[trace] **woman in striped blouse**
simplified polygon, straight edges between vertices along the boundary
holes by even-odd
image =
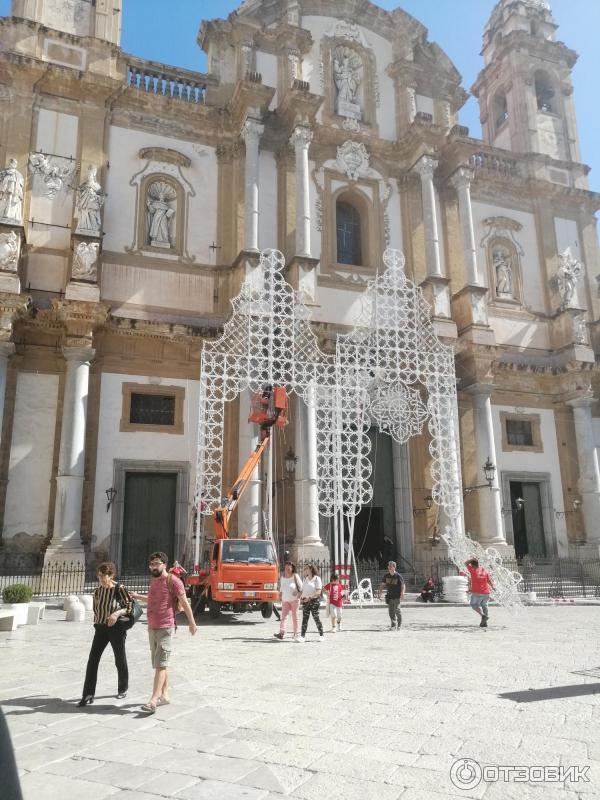
[[[98,667],[102,654],[109,643],[112,648],[118,673],[118,688],[117,699],[125,698],[128,688],[128,670],[125,647],[127,630],[125,625],[118,623],[118,617],[132,612],[132,600],[126,589],[115,582],[116,568],[112,562],[105,562],[99,565],[97,576],[100,583],[93,596],[94,626],[95,632],[88,660],[82,698],[77,705],[83,706],[93,703],[96,687]]]

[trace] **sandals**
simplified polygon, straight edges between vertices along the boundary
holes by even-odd
[[[157,707],[169,705],[170,704],[170,700],[168,700],[162,697],[159,697],[156,704]]]
[[[157,705],[151,702],[149,702],[141,706],[141,710],[149,714],[154,714],[156,711]]]

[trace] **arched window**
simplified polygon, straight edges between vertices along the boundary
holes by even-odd
[[[547,113],[554,113],[553,100],[555,93],[550,79],[546,73],[538,72],[535,76],[535,87],[538,110]]]
[[[503,94],[498,94],[494,96],[493,105],[493,117],[495,130],[498,130],[508,119],[508,109],[506,96]]]
[[[362,262],[361,221],[359,211],[351,204],[344,201],[337,201],[336,207],[337,249],[337,263],[360,266]]]

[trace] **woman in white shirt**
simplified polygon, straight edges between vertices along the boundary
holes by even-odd
[[[280,632],[273,635],[278,639],[283,640],[285,634],[287,618],[290,613],[292,617],[293,631],[293,638],[297,640],[298,632],[298,610],[303,584],[296,570],[296,565],[289,561],[284,564],[284,572],[280,579],[280,586],[282,605],[282,610],[280,622]]]
[[[319,632],[319,641],[323,641],[323,627],[319,615],[319,610],[320,600],[322,593],[322,582],[315,565],[309,565],[304,568],[304,581],[301,596],[301,600],[303,616],[302,620],[301,635],[296,641],[304,642],[310,615],[312,615]]]

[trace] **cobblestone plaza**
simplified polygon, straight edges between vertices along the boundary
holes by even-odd
[[[127,699],[116,701],[116,674],[109,650],[103,659],[95,705],[77,709],[91,634],[91,624],[67,624],[62,611],[50,610],[41,625],[0,634],[0,702],[10,728],[26,800],[102,800],[105,796],[128,800],[155,800],[159,797],[266,800],[285,796],[307,800],[336,796],[349,800],[439,800],[452,797],[519,800],[588,800],[600,796],[600,648],[596,637],[599,606],[549,606],[523,609],[515,614],[493,608],[489,630],[480,630],[470,608],[405,607],[402,632],[388,632],[386,608],[346,611],[341,632],[319,644],[313,627],[304,644],[275,640],[276,622],[249,615],[203,623],[193,640],[184,626],[178,629],[172,674],[173,702],[149,718],[138,711],[150,692],[152,678],[145,623],[138,624],[127,636],[131,686]],[[474,789],[461,790],[449,778],[453,763],[472,758],[482,766],[580,767],[579,778],[558,782],[517,782],[514,777],[494,782],[482,779]]]

